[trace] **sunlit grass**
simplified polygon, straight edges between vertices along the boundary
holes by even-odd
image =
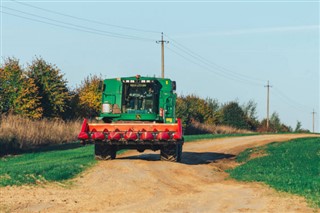
[[[243,134],[208,134],[192,135],[186,135],[184,136],[185,142],[189,142],[193,141],[209,139],[221,138],[232,137],[251,136],[258,135],[257,133],[256,133],[247,133]]]
[[[232,170],[229,170],[230,176],[238,180],[245,181],[254,181],[263,182],[278,190],[287,192],[303,196],[311,203],[320,208],[320,138],[303,138],[301,139],[297,139],[284,143],[275,143],[256,149],[249,149],[245,151],[238,156],[238,161],[246,163]],[[264,150],[265,156],[249,160],[253,152]]]
[[[87,168],[95,163],[93,147],[92,145],[68,150],[48,151],[49,152],[30,153],[21,155],[2,158],[0,161],[0,186],[29,184],[32,184],[49,181],[60,181],[72,178]]]

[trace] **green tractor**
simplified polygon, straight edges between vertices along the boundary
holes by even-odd
[[[95,155],[97,159],[105,160],[114,159],[116,156],[116,152],[122,149],[135,149],[142,152],[148,149],[155,151],[160,150],[161,160],[181,162],[182,148],[184,142],[181,123],[181,120],[176,118],[175,108],[176,106],[176,82],[166,78],[144,77],[138,75],[134,77],[130,77],[110,79],[104,79],[102,86],[102,110],[99,119],[104,122],[98,123],[88,123],[85,118],[78,138],[84,143],[89,143],[91,142],[95,144]]]

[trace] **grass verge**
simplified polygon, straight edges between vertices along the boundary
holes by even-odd
[[[231,177],[241,181],[251,181],[263,182],[280,191],[283,191],[303,196],[315,207],[320,208],[320,138],[302,138],[283,143],[274,143],[258,148],[252,149],[248,149],[238,155],[237,160],[245,163],[231,170],[227,170],[230,174]],[[251,158],[258,153],[263,153],[262,157]]]
[[[250,136],[259,135],[259,133],[245,133],[243,134],[209,134],[191,135],[186,135],[184,136],[185,142],[189,142],[193,141],[209,139],[223,138],[228,137],[233,137]]]
[[[23,155],[1,158],[0,163],[0,186],[29,184],[32,184],[49,181],[63,181],[74,177],[96,162],[94,156],[93,145],[82,147],[74,149],[53,151],[34,153],[23,154]]]

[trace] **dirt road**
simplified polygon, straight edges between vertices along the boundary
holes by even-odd
[[[185,144],[181,163],[160,162],[158,152],[147,152],[143,154],[131,151],[119,156],[116,160],[100,162],[76,179],[72,185],[62,186],[58,183],[35,186],[9,187],[1,188],[0,211],[6,212],[315,212],[315,210],[308,207],[304,199],[300,197],[278,192],[262,184],[256,183],[244,183],[230,180],[224,170],[235,166],[234,156],[246,148],[261,145],[275,141],[283,141],[309,135],[265,135],[245,137],[218,139]]]

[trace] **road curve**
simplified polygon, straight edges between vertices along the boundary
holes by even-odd
[[[279,142],[302,137],[313,137],[314,135],[284,134],[286,135],[264,135],[207,140],[194,143],[185,143],[181,163],[159,162],[159,152],[146,152],[142,154],[134,151],[129,151],[112,161],[102,161],[75,179],[72,184],[63,185],[58,183],[54,183],[35,186],[7,187],[1,188],[0,212],[315,212],[315,210],[309,207],[303,198],[285,193],[280,193],[260,183],[244,183],[229,179],[224,170],[235,166],[234,157],[246,148],[263,145],[272,142]]]

